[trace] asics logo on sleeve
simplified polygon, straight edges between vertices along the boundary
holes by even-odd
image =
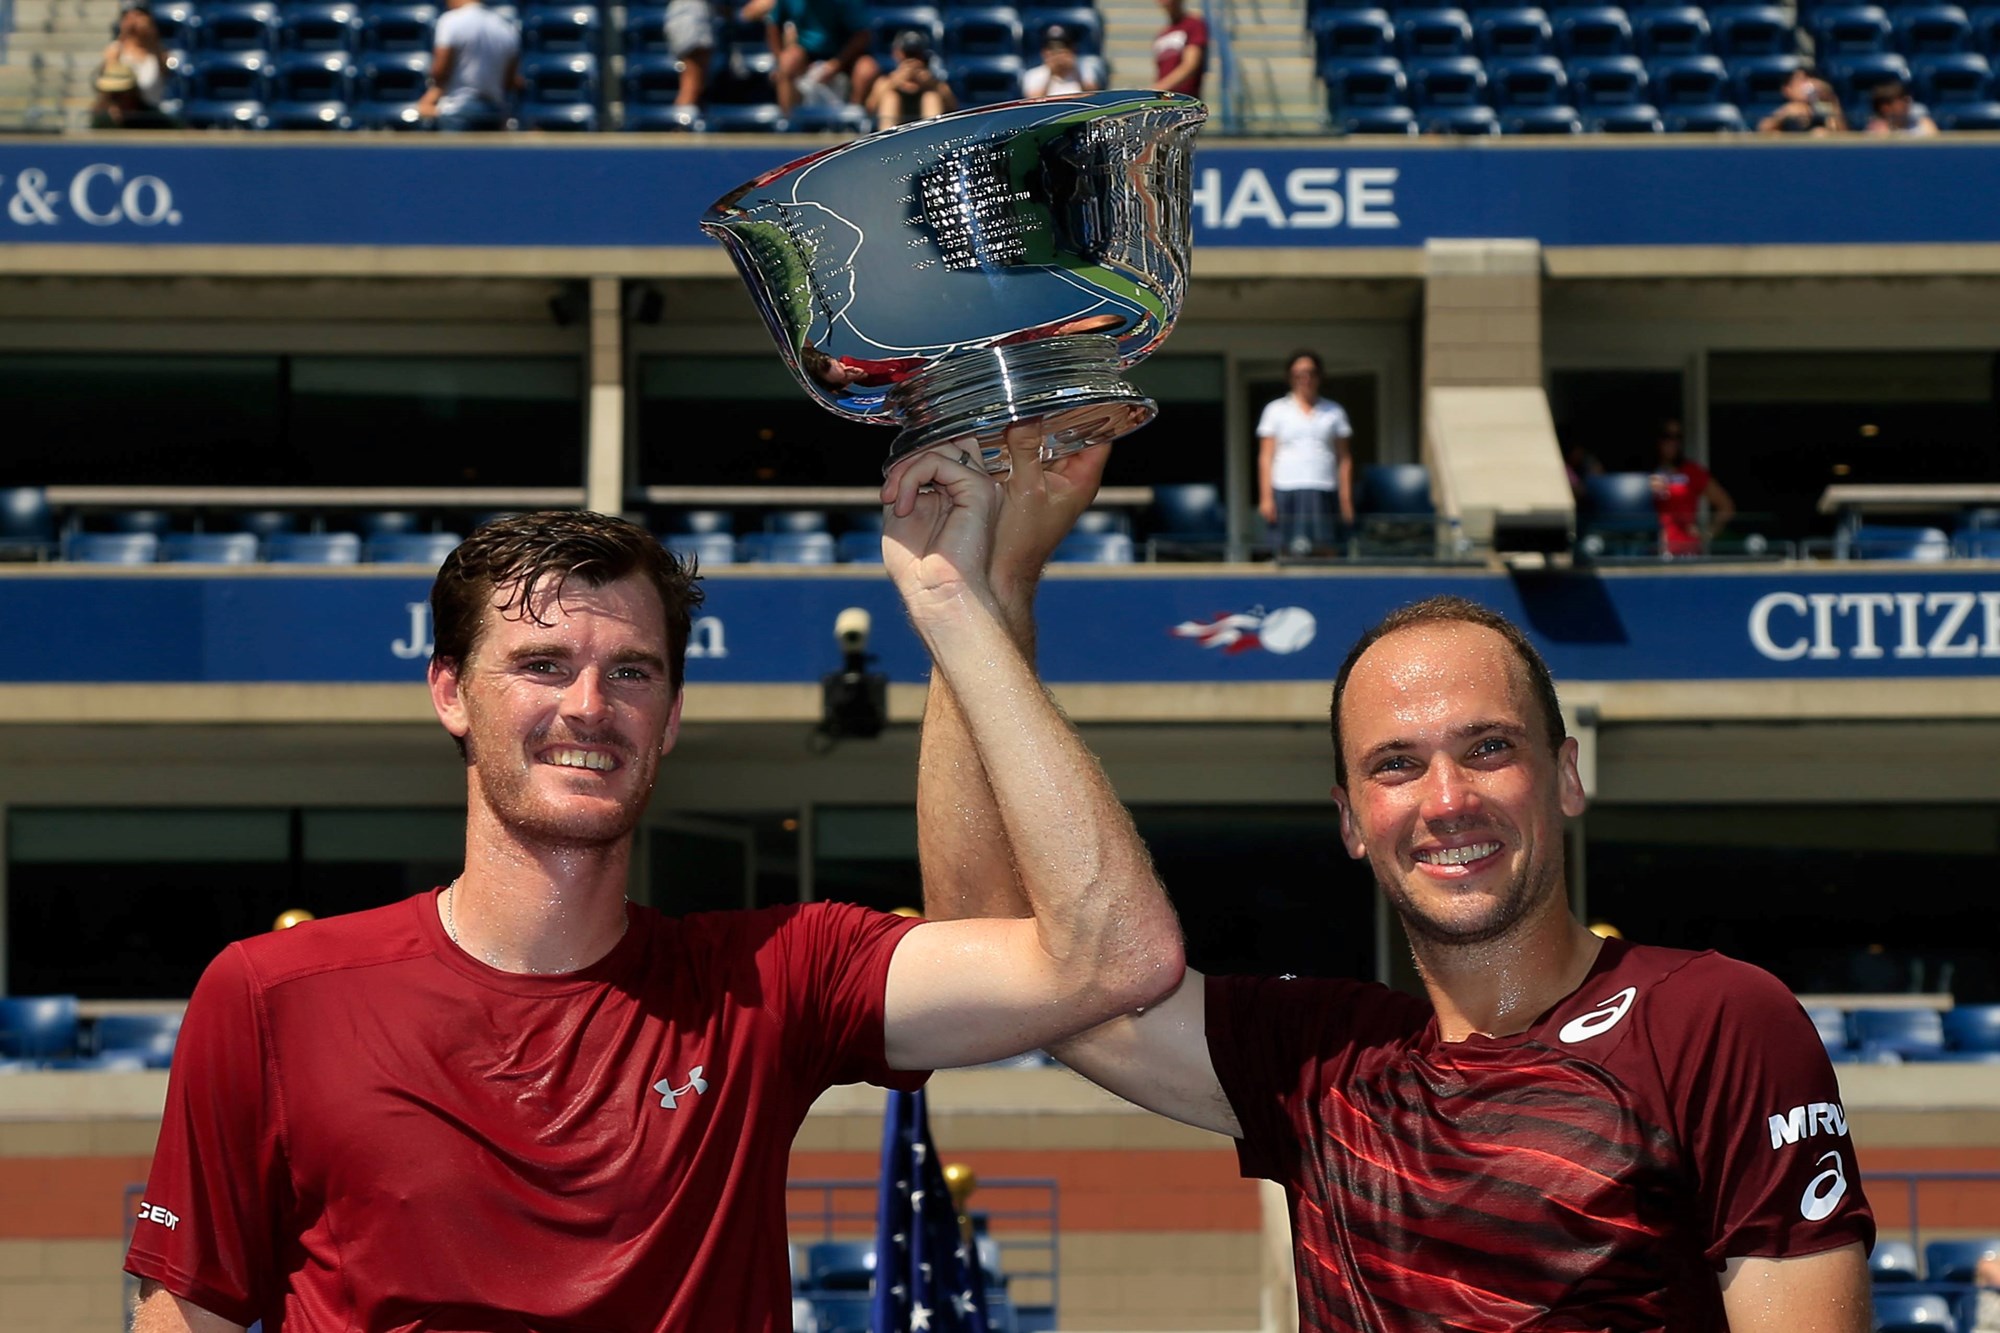
[[[1830,1151],[1817,1159],[1821,1164],[1831,1164],[1812,1178],[1802,1195],[1800,1209],[1803,1219],[1815,1222],[1828,1217],[1844,1197],[1847,1187],[1840,1155],[1837,1151]]]
[[[1572,1019],[1559,1030],[1558,1039],[1566,1043],[1575,1043],[1598,1036],[1616,1026],[1628,1013],[1636,996],[1636,987],[1627,987],[1586,1012]]]

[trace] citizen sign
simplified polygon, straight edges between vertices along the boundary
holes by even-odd
[[[1760,598],[1750,609],[1747,633],[1759,654],[1773,661],[2000,658],[2000,591],[1818,592],[1777,591]]]
[[[117,163],[98,162],[80,168],[67,181],[53,180],[41,168],[23,168],[10,179],[0,175],[0,193],[7,193],[6,214],[11,223],[21,227],[59,227],[72,218],[94,228],[121,226],[144,228],[181,225],[182,215],[174,205],[172,190],[160,176],[129,173]]]
[[[1289,170],[1275,180],[1262,169],[1249,166],[1230,179],[1218,168],[1197,171],[1192,198],[1202,228],[1232,230],[1253,221],[1278,229],[1394,229],[1402,225],[1396,213],[1395,186],[1400,173],[1395,167],[1308,167]]]

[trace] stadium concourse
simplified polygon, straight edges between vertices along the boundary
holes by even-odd
[[[1400,929],[1335,841],[1325,723],[1327,686],[1354,635],[1390,608],[1438,591],[1477,597],[1522,623],[1556,672],[1592,805],[1567,834],[1576,903],[1632,940],[1721,950],[1769,969],[1810,1004],[1840,1062],[1840,1105],[1741,1107],[1747,1134],[1784,1141],[1849,1126],[1885,1238],[1883,1283],[1959,1273],[1932,1242],[2000,1236],[2000,1080],[1978,1007],[2000,1002],[1989,896],[2000,872],[2000,404],[2000,142],[1969,133],[1920,144],[1793,140],[1274,141],[1215,135],[1195,157],[1193,273],[1179,329],[1132,378],[1160,402],[1160,419],[1116,448],[1101,505],[1042,590],[1041,669],[1137,816],[1203,969],[1412,979]],[[157,1130],[172,1017],[212,954],[294,908],[329,916],[449,881],[461,855],[463,772],[420,687],[431,634],[423,599],[434,560],[485,513],[548,505],[627,511],[702,559],[709,594],[692,638],[685,724],[639,838],[633,896],[674,911],[826,898],[893,907],[916,901],[914,771],[925,662],[868,550],[869,511],[888,432],[827,417],[788,376],[726,256],[694,228],[699,207],[797,149],[761,136],[490,138],[164,135],[0,139],[1,617],[16,630],[0,663],[1,993],[54,1001],[56,1040],[0,1072],[0,1305],[9,1328],[107,1333],[121,1314],[120,1245]],[[937,1076],[931,1114],[942,1153],[975,1169],[1016,1299],[1071,1329],[1276,1329],[1288,1306],[1283,1209],[1238,1175],[1229,1143],[1146,1115],[1034,1061]],[[1353,426],[1361,521],[1333,544],[1275,560],[1257,513],[1255,424],[1298,348],[1315,349]],[[880,1137],[881,1095],[844,1088],[814,1108],[793,1156],[793,1239],[860,1238]],[[1735,500],[1730,522],[1668,559],[1650,496],[1666,421]],[[842,669],[835,617],[868,609],[888,723],[877,738],[823,735],[821,677]]]

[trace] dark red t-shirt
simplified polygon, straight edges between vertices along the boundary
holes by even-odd
[[[914,921],[833,903],[671,918],[634,906],[626,936],[592,968],[561,976],[518,975],[488,968],[448,941],[429,893],[383,908],[234,943],[206,971],[188,1008],[169,1082],[167,1109],[126,1268],[229,1320],[279,1333],[384,1333],[405,1329],[593,1333],[792,1327],[784,1184],[792,1138],[816,1096],[831,1084],[863,1080],[910,1089],[925,1075],[890,1071],[884,1062],[883,1001],[890,955]]]
[[[1716,1275],[1729,1257],[1801,1255],[1873,1239],[1874,1225],[1861,1185],[1832,1068],[1812,1024],[1783,985],[1761,970],[1718,956],[1609,941],[1583,985],[1517,1036],[1442,1043],[1429,1004],[1379,986],[1351,981],[1211,977],[1206,992],[1208,1040],[1216,1071],[1244,1130],[1238,1152],[1244,1174],[1283,1183],[1291,1205],[1302,1327],[1315,1330],[1451,1330],[1455,1333],[1579,1330],[1726,1331]]]
[[[1153,50],[1156,61],[1156,82],[1160,90],[1199,95],[1202,78],[1206,71],[1206,59],[1189,78],[1178,84],[1168,84],[1165,79],[1179,66],[1184,50],[1190,46],[1205,49],[1208,44],[1208,31],[1203,18],[1187,15],[1163,29],[1154,39]]]

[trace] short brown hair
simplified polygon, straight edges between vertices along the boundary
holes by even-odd
[[[1399,608],[1365,632],[1353,646],[1340,668],[1333,687],[1330,714],[1337,786],[1347,787],[1347,772],[1342,748],[1341,707],[1349,677],[1360,657],[1379,640],[1393,633],[1416,626],[1441,623],[1465,623],[1489,629],[1502,636],[1527,670],[1531,689],[1543,708],[1545,729],[1551,752],[1559,751],[1567,736],[1553,679],[1540,654],[1515,624],[1493,610],[1463,597],[1443,595]]]
[[[694,562],[677,557],[646,529],[624,519],[589,511],[547,511],[499,516],[479,526],[443,561],[430,594],[436,658],[462,664],[476,647],[485,612],[501,589],[508,589],[501,613],[517,619],[538,618],[537,595],[546,592],[557,598],[572,578],[593,589],[636,573],[644,576],[661,596],[668,639],[666,656],[673,693],[680,693],[693,612],[704,599]]]

